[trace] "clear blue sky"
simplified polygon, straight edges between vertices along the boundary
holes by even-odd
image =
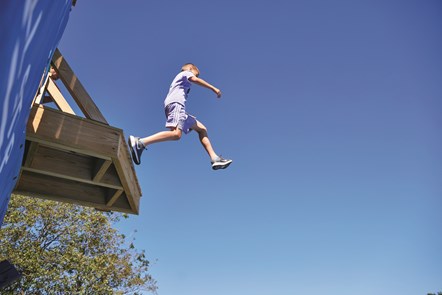
[[[60,44],[61,50],[112,126],[122,128],[126,135],[146,136],[164,129],[163,101],[171,81],[183,63],[193,62],[202,70],[200,76],[224,91],[220,101],[208,90],[194,86],[189,98],[188,111],[194,114],[207,126],[216,151],[235,162],[226,170],[214,171],[195,134],[184,136],[181,141],[154,145],[142,156],[142,165],[135,167],[143,192],[140,215],[119,224],[123,232],[136,237],[136,248],[145,249],[152,262],[151,273],[159,283],[159,295],[295,295],[299,294],[368,295],[415,295],[442,291],[442,134],[442,2],[438,0],[355,0],[195,1],[96,1],[78,0]]]

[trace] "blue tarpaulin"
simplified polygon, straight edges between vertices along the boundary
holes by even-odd
[[[9,200],[18,178],[24,150],[26,125],[30,111],[31,103],[39,87],[42,76],[47,68],[66,26],[71,8],[71,0],[0,0],[0,7],[0,225],[2,224]]]

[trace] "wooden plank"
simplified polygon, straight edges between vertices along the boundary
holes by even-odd
[[[31,110],[27,126],[27,139],[33,141],[64,150],[68,150],[108,160],[115,158],[118,152],[119,139],[122,130],[89,120],[58,111],[41,105],[34,105]]]
[[[139,206],[141,194],[141,189],[138,182],[133,165],[124,136],[124,134],[121,134],[119,147],[118,148],[118,153],[117,157],[113,161],[119,176],[122,181],[122,184],[125,190],[128,201],[131,206],[133,211],[139,213]]]
[[[44,170],[35,169],[33,168],[23,167],[22,170],[24,171],[31,172],[37,174],[49,176],[56,178],[75,181],[78,182],[86,184],[93,185],[99,187],[105,187],[113,189],[123,189],[121,188],[123,187],[110,184],[101,183],[97,183],[90,180],[86,180],[82,178],[78,178],[74,176],[72,176],[56,173],[50,171]]]
[[[38,149],[39,145],[38,143],[29,142],[26,139],[25,144],[24,154],[22,162],[22,166],[26,167],[28,167],[33,164],[32,163],[34,158],[34,156]],[[20,179],[23,172],[23,167],[21,167],[20,172],[19,170],[18,180]],[[14,189],[18,186],[19,181],[16,181]]]
[[[65,179],[59,179],[46,175],[36,174],[29,171],[24,171],[14,192],[15,193],[32,197],[36,197],[70,203],[97,208],[104,210],[110,210],[135,214],[127,203],[120,202],[115,203],[112,207],[106,206],[109,193],[109,189],[93,185],[89,185]]]
[[[61,54],[58,48],[54,53],[52,61],[59,75],[61,80],[86,117],[93,120],[103,123],[108,124],[108,123],[94,102],[69,65],[66,60]]]
[[[115,202],[112,206],[111,208],[113,207],[120,208],[124,208],[128,207],[132,209],[130,210],[133,210],[128,201],[128,199],[124,191],[121,196],[117,198]],[[132,211],[132,214],[134,214],[138,215],[139,213],[140,212],[136,212]]]
[[[61,111],[71,114],[75,115],[75,113],[63,96],[61,92],[57,86],[53,81],[52,79],[49,79],[47,88],[47,92],[49,93],[53,100],[53,101]]]
[[[122,194],[125,191],[123,190],[117,190],[109,199],[106,204],[106,206],[110,207],[114,205],[114,204],[117,200]]]
[[[119,186],[123,187],[118,174],[113,164],[111,164],[104,175],[100,181],[102,183],[115,183],[119,184]]]
[[[112,163],[112,161],[111,160],[107,160],[97,159],[93,175],[93,181],[96,182],[100,182],[103,177]]]
[[[31,167],[36,151],[37,152],[39,145],[38,143],[34,142],[29,142],[29,146],[27,150],[27,152],[25,156],[25,160],[23,164],[24,167]]]
[[[23,170],[55,177],[72,180],[88,184],[111,188],[114,189],[123,189],[118,177],[107,177],[100,180],[92,180],[92,169],[95,167],[96,159],[92,157],[53,149],[40,145],[39,152],[35,153],[32,165],[23,167]]]

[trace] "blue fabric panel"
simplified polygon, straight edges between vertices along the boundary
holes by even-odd
[[[32,101],[39,87],[42,77],[47,71],[48,65],[65,29],[71,8],[71,0],[0,0],[0,7],[0,152],[0,227],[4,218],[11,193],[14,189],[22,162],[24,147],[26,126]]]

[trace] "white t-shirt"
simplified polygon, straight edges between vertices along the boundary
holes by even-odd
[[[170,86],[170,88],[166,98],[165,97],[164,105],[166,106],[171,103],[175,103],[176,102],[182,104],[184,107],[191,85],[191,81],[190,83],[189,78],[195,76],[192,72],[188,71],[182,71],[176,76]]]

